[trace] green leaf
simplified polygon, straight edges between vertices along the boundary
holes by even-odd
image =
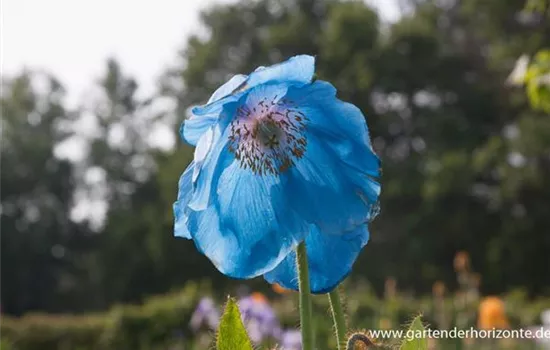
[[[414,318],[406,332],[405,338],[399,349],[402,350],[428,350],[428,340],[425,336],[425,328],[422,322],[420,314]]]
[[[549,0],[528,0],[525,6],[525,10],[534,12],[538,12],[544,14],[547,4],[545,3]]]
[[[550,84],[548,80],[550,76],[550,50],[546,49],[547,50],[540,50],[535,56],[533,61],[529,66],[525,75],[525,79],[527,94],[533,109],[545,111],[550,113],[550,104],[549,100],[550,92]]]
[[[218,350],[233,350],[237,349],[248,350],[253,350],[253,348],[244,326],[241,320],[241,316],[237,304],[234,299],[229,298],[225,308],[224,314],[222,315],[220,324],[218,329],[216,346]]]

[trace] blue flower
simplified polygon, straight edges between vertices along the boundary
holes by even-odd
[[[205,105],[193,108],[181,131],[182,138],[196,147],[193,161],[180,178],[178,198],[174,205],[176,236],[192,239],[199,251],[206,255],[222,273],[235,278],[251,278],[262,275],[270,282],[276,282],[285,288],[297,289],[294,248],[305,239],[310,267],[311,290],[315,293],[323,293],[331,290],[348,275],[359,253],[370,238],[367,225],[378,213],[380,162],[372,148],[364,116],[358,108],[337,98],[335,88],[325,81],[313,81],[314,57],[302,55],[270,67],[260,67],[248,76],[236,75],[216,91]]]

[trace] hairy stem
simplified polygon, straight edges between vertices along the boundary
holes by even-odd
[[[296,251],[297,261],[297,266],[299,285],[299,294],[300,314],[302,341],[302,350],[314,350],[314,343],[312,323],[312,310],[309,275],[305,242],[301,242],[298,246]]]
[[[345,345],[345,340],[347,329],[346,325],[346,321],[343,309],[339,292],[339,286],[332,291],[328,294],[331,311],[332,313],[337,340],[338,346],[338,350],[342,350]]]
[[[375,348],[375,344],[373,344],[371,340],[365,335],[360,333],[355,333],[348,339],[346,350],[354,350],[355,348],[355,344],[359,342],[364,344],[368,350],[371,346]]]

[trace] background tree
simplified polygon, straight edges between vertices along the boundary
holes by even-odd
[[[114,302],[139,301],[146,296],[179,287],[191,280],[208,279],[221,291],[243,282],[224,278],[190,241],[173,238],[172,202],[176,199],[178,178],[193,157],[193,149],[178,140],[175,147],[154,144],[175,135],[190,106],[206,102],[211,92],[232,76],[303,53],[317,55],[317,78],[334,82],[341,98],[359,106],[366,113],[374,147],[383,161],[382,213],[372,227],[372,239],[357,263],[351,279],[366,279],[380,291],[387,276],[395,276],[400,286],[422,294],[438,279],[451,286],[456,280],[451,261],[458,250],[469,251],[474,267],[483,277],[482,291],[493,293],[521,286],[532,294],[549,294],[550,204],[550,123],[546,109],[530,104],[524,88],[505,83],[521,54],[532,56],[550,46],[550,22],[546,12],[525,11],[523,2],[458,0],[454,1],[403,0],[404,15],[395,23],[384,23],[365,2],[328,0],[244,1],[210,8],[201,15],[205,35],[191,36],[180,53],[179,63],[164,73],[160,90],[147,98],[139,97],[137,84],[116,61],[110,60],[93,93],[76,109],[64,107],[63,90],[55,80],[33,72],[7,80],[2,96],[2,311],[17,314],[30,310],[77,311],[105,308]],[[64,160],[61,150],[80,148],[79,156]],[[250,282],[256,288],[269,288],[261,278]],[[172,132],[159,135],[158,131],[168,126]],[[545,63],[533,67],[547,73]]]
[[[214,9],[202,17],[209,34],[206,39],[191,38],[182,57],[183,64],[176,78],[181,89],[171,93],[178,98],[181,115],[191,104],[206,100],[209,92],[236,72],[246,72],[262,62],[272,63],[299,53],[317,54],[318,77],[335,83],[343,99],[350,100],[367,113],[375,148],[382,157],[384,173],[381,217],[374,225],[372,242],[365,250],[355,276],[363,275],[380,287],[385,276],[394,275],[405,286],[426,291],[437,278],[453,283],[454,275],[449,267],[457,250],[468,250],[484,278],[483,289],[492,292],[525,285],[534,293],[544,291],[550,282],[546,269],[550,262],[546,252],[550,244],[543,230],[549,223],[545,212],[549,201],[547,167],[549,153],[547,115],[531,109],[522,90],[507,87],[505,81],[517,57],[524,52],[532,52],[549,45],[549,23],[542,17],[525,15],[523,2],[478,1],[402,1],[409,11],[396,23],[388,28],[379,22],[375,13],[362,2],[296,1],[279,5],[271,1],[239,3]]]
[[[74,166],[69,162],[55,156],[55,147],[67,134],[66,125],[77,116],[63,107],[64,90],[56,80],[44,74],[27,72],[4,83],[0,104],[2,108],[1,186],[2,204],[1,208],[2,312],[18,314],[28,310],[60,311],[69,308],[78,308],[80,289],[78,283],[79,277],[85,272],[79,264],[79,255],[88,251],[89,234],[86,228],[71,221],[68,214],[72,206],[75,183],[73,178]]]

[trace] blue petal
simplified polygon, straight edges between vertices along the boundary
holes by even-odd
[[[218,119],[218,115],[214,114],[209,115],[200,116],[196,115],[192,115],[187,119],[183,123],[180,128],[180,135],[189,145],[196,146],[200,138],[210,127],[216,123]]]
[[[301,88],[291,86],[285,97],[295,102],[303,113],[309,118],[308,127],[310,134],[329,146],[347,165],[373,177],[380,177],[380,160],[373,150],[365,117],[359,109],[352,104],[341,101],[336,96],[336,89],[328,82],[318,80]]]
[[[198,211],[206,209],[210,202],[211,197],[212,181],[213,174],[217,167],[223,167],[218,162],[219,157],[224,146],[223,141],[218,140],[221,138],[219,128],[213,128],[208,130],[199,142],[195,150],[195,154],[194,161],[196,164],[193,175],[194,193],[189,205],[191,209]],[[217,140],[214,141],[214,136]]]
[[[189,228],[198,249],[206,255],[222,273],[235,278],[252,278],[271,270],[276,266],[294,249],[298,242],[304,239],[308,229],[307,224],[295,213],[291,210],[279,178],[274,176],[258,176],[248,170],[242,169],[229,151],[225,150],[220,154],[219,164],[228,164],[224,169],[217,168],[211,179],[211,188],[217,188],[217,195],[206,209],[201,211],[189,210]]]
[[[294,206],[308,221],[317,225],[325,233],[339,233],[350,230],[373,219],[377,213],[380,185],[376,180],[379,176],[380,161],[371,148],[366,123],[362,113],[354,106],[336,99],[334,89],[330,84],[322,82],[316,83],[300,88],[290,87],[285,98],[296,104],[298,110],[307,117],[307,148],[305,154],[290,170],[288,176],[288,186],[295,199]]]
[[[216,170],[222,171],[229,164],[220,163],[220,157],[222,153],[226,148],[228,140],[227,130],[224,129],[224,124],[219,122],[204,133],[197,144],[194,155],[195,169],[193,175],[194,193],[193,197],[189,203],[189,207],[196,211],[200,211],[206,209],[211,201],[213,193],[211,193],[213,180],[216,178]],[[225,105],[225,109],[220,118],[225,120],[235,113],[236,104],[230,103]]]
[[[293,206],[308,222],[317,224],[325,233],[338,234],[352,229],[369,221],[372,209],[376,202],[371,202],[367,199],[370,190],[370,179],[357,172],[346,172],[342,163],[336,156],[330,154],[328,150],[318,141],[309,139],[306,152],[303,158],[295,162],[295,166],[290,169],[287,182],[288,192],[294,197]]]
[[[202,106],[197,106],[192,109],[193,115],[202,116],[220,113],[225,103],[233,101],[237,99],[247,90],[261,84],[269,83],[273,84],[280,83],[284,83],[293,84],[299,86],[310,83],[313,77],[315,68],[315,57],[307,55],[298,55],[291,58],[284,62],[267,67],[259,67],[245,79],[243,79],[244,75],[236,76],[214,93],[208,103]],[[229,92],[232,87],[233,90]]]
[[[227,146],[230,131],[227,127],[229,123],[235,116],[237,107],[246,105],[254,107],[262,100],[266,98],[271,99],[281,98],[288,91],[289,84],[263,84],[253,88],[242,94],[237,101],[225,103],[219,117],[218,123],[205,132],[197,144],[194,161],[196,165],[193,180],[195,184],[195,194],[189,205],[193,209],[197,211],[204,210],[209,204],[212,198],[211,185],[216,172],[222,171],[228,164],[220,163],[220,154]],[[229,161],[233,161],[232,157]]]
[[[313,56],[305,55],[298,55],[291,58],[284,62],[267,67],[261,67],[252,73],[250,75],[246,82],[246,88],[250,88],[260,84],[263,84],[269,82],[275,83],[280,82],[290,82],[306,84],[311,82],[314,74],[315,66],[315,59]]]
[[[231,79],[216,90],[209,99],[207,105],[193,108],[189,117],[185,120],[180,129],[180,135],[186,142],[194,146],[196,145],[199,139],[212,125],[218,121],[219,115],[224,105],[227,101],[215,102],[230,94],[244,82],[248,77],[244,75],[234,75]]]
[[[180,131],[182,138],[191,145],[196,145],[200,137],[211,125],[217,121],[220,113],[222,112],[224,104],[237,100],[241,96],[243,92],[258,85],[266,83],[279,83],[284,82],[302,85],[311,82],[314,73],[315,65],[315,61],[314,57],[306,55],[295,56],[284,62],[268,67],[260,67],[249,76],[241,75],[235,76],[215,91],[209,100],[205,105],[192,108],[191,115],[185,122]]]
[[[227,82],[216,90],[212,95],[208,101],[208,104],[219,100],[224,97],[231,94],[236,89],[247,80],[248,76],[239,74],[234,76]]]
[[[327,293],[333,289],[348,276],[354,263],[363,247],[367,244],[369,237],[368,229],[366,225],[362,225],[351,232],[341,235],[336,235],[326,234],[322,232],[317,228],[312,226],[311,231],[305,241],[309,266],[310,286],[312,293]],[[274,269],[263,276],[270,283],[277,283],[283,287],[289,289],[298,290],[298,279],[296,269],[296,253],[292,252]]]
[[[175,219],[174,228],[174,236],[190,239],[192,238],[187,228],[186,221],[187,223],[186,208],[191,198],[193,189],[192,182],[192,177],[195,163],[191,162],[180,178],[178,186],[178,194],[176,202],[173,205],[173,210]]]

